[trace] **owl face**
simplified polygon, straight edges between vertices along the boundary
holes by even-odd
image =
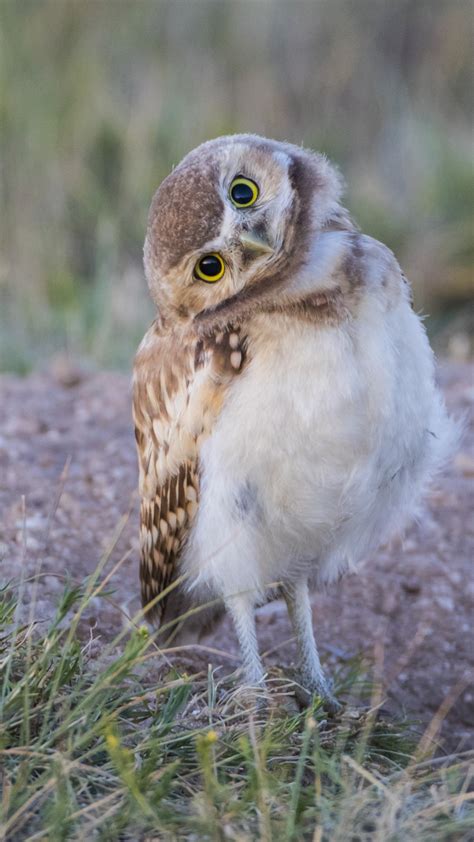
[[[145,268],[150,289],[162,316],[185,320],[204,317],[208,314],[231,307],[243,297],[267,295],[287,281],[303,265],[308,254],[308,242],[337,208],[340,189],[339,180],[334,170],[322,156],[288,145],[253,136],[239,135],[211,140],[188,154],[159,187],[151,204],[145,248]]]

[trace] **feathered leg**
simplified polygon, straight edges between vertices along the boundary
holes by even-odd
[[[258,649],[255,618],[255,601],[252,594],[240,594],[226,599],[226,605],[233,619],[241,651],[242,657],[245,683],[254,686],[264,686],[264,672]]]
[[[322,669],[313,630],[311,607],[307,580],[304,579],[294,583],[285,584],[281,590],[286,602],[290,619],[296,638],[298,658],[298,675],[303,688],[311,694],[316,694],[322,697],[326,709],[330,712],[335,712],[341,707],[332,694],[330,685]]]

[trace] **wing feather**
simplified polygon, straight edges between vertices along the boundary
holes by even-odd
[[[237,372],[230,358],[235,348],[235,331],[204,341],[196,336],[164,331],[158,320],[147,333],[139,349],[135,362],[133,407],[140,476],[139,483],[141,500],[140,519],[140,575],[143,607],[151,604],[146,617],[152,621],[163,622],[168,596],[160,597],[178,575],[180,558],[197,511],[199,498],[199,449],[204,439],[211,433],[213,424],[221,409],[226,385]]]

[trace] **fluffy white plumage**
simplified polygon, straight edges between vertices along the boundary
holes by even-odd
[[[252,364],[232,385],[211,437],[203,444],[200,457],[202,477],[199,509],[191,540],[183,557],[183,570],[190,570],[192,584],[224,596],[248,589],[263,596],[270,582],[294,577],[296,568],[307,571],[313,581],[331,581],[401,529],[415,513],[428,483],[446,459],[453,441],[453,428],[435,385],[433,355],[420,319],[412,310],[406,286],[395,305],[387,309],[384,289],[373,265],[374,285],[361,304],[357,321],[346,321],[315,330],[313,325],[297,321],[289,326],[285,315],[254,319],[247,336]],[[344,248],[345,233],[330,234],[331,249]],[[364,243],[381,251],[385,248],[364,236]],[[236,504],[241,499],[242,517],[236,522]]]
[[[256,641],[254,607],[277,588],[285,597],[297,639],[301,682],[308,691],[322,694],[329,709],[337,706],[320,665],[312,628],[308,586],[331,580],[375,550],[415,516],[427,486],[446,459],[458,434],[435,385],[433,355],[421,320],[412,310],[409,287],[389,249],[371,238],[358,233],[339,202],[339,182],[326,160],[289,146],[250,137],[224,138],[193,153],[189,174],[197,161],[216,162],[216,193],[224,209],[201,248],[191,252],[193,263],[202,251],[223,253],[230,268],[219,298],[185,279],[168,257],[168,240],[160,234],[158,213],[153,217],[147,240],[147,272],[152,289],[167,318],[146,339],[137,363],[135,402],[144,504],[142,574],[146,579],[145,602],[160,591],[154,569],[164,570],[173,551],[193,602],[221,596],[235,621],[248,683],[261,684],[265,676]],[[267,190],[264,210],[239,215],[228,203],[226,183],[242,166],[247,159],[251,176]],[[174,544],[178,491],[169,492],[169,482],[179,479],[179,462],[191,464],[181,490],[191,506],[185,534]],[[169,366],[170,349],[185,348],[186,366],[175,377]],[[150,366],[155,358],[160,366],[160,387],[154,393]],[[248,256],[249,218],[251,236],[267,250]],[[222,368],[222,335],[226,337],[230,366]],[[154,519],[153,508],[161,493],[160,515]],[[200,361],[192,374],[189,361],[193,357]],[[166,585],[171,574],[164,572],[160,579]]]

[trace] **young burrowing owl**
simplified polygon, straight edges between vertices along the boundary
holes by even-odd
[[[307,691],[321,695],[329,708],[336,704],[320,664],[313,631],[308,586],[333,580],[400,529],[414,513],[428,481],[446,456],[454,433],[433,378],[433,357],[421,322],[411,307],[409,286],[389,248],[359,232],[340,202],[340,176],[322,155],[248,134],[213,139],[191,152],[160,185],[151,204],[145,247],[146,276],[159,313],[136,354],[134,381],[134,414],[140,467],[142,600],[151,619],[168,619],[180,608],[220,598],[232,616],[241,647],[246,683],[263,685],[264,671],[257,647],[254,607],[275,593],[284,595],[297,641],[301,684]],[[167,600],[167,589],[178,576],[181,583]]]

